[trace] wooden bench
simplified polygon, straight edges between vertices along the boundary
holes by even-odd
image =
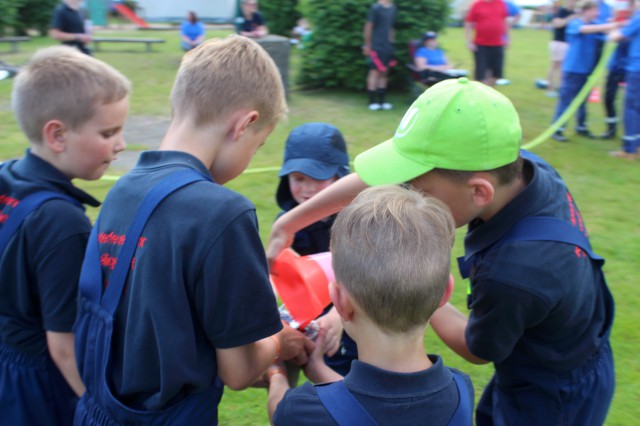
[[[149,38],[131,38],[109,37],[93,37],[92,40],[95,51],[100,51],[100,43],[146,43],[146,52],[150,52],[153,44],[165,43],[165,39]]]
[[[15,53],[19,51],[19,47],[18,44],[22,42],[27,42],[31,40],[30,37],[24,36],[18,36],[14,37],[0,37],[0,42],[5,43],[11,43],[12,47],[11,53]]]

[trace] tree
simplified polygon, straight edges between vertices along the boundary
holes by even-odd
[[[362,55],[363,29],[369,9],[374,0],[344,0],[338,1],[316,0],[308,0],[306,6],[313,31],[313,37],[302,52],[302,68],[297,82],[306,88],[327,87],[340,87],[352,89],[363,89],[368,68],[366,60]],[[391,74],[393,86],[403,86],[408,81],[406,65],[408,58],[408,41],[419,38],[426,30],[439,31],[446,25],[449,12],[448,0],[394,0],[398,11],[394,27],[396,35],[395,50],[398,65]]]
[[[261,0],[259,3],[259,11],[265,16],[270,33],[289,37],[292,29],[293,29],[301,15],[297,10],[298,0]]]

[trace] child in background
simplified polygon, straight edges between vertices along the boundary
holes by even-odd
[[[462,78],[439,83],[426,90],[411,106],[400,123],[393,138],[357,156],[355,162],[356,174],[347,176],[280,218],[273,226],[268,251],[269,260],[275,258],[294,232],[319,218],[337,212],[369,185],[411,183],[417,188],[448,204],[458,227],[468,225],[461,274],[470,277],[469,318],[448,303],[433,314],[430,325],[448,346],[469,362],[480,364],[494,362],[495,373],[476,409],[476,425],[547,425],[551,424],[600,425],[604,423],[613,395],[615,381],[613,359],[609,338],[614,316],[614,303],[602,270],[603,260],[591,250],[585,223],[571,194],[557,172],[539,157],[521,150],[522,131],[516,110],[505,96],[484,85]]]
[[[83,203],[97,208],[99,201],[72,184],[72,179],[96,180],[101,177],[109,165],[125,147],[122,131],[128,111],[130,82],[112,67],[73,48],[60,46],[38,50],[14,80],[12,103],[16,118],[30,145],[24,158],[0,164],[0,308],[0,423],[8,425],[68,425],[72,424],[77,398],[85,392],[76,364],[72,327],[76,318],[78,281],[91,224],[85,215]],[[53,196],[20,222],[21,209],[46,192]],[[15,233],[8,232],[14,226]]]
[[[555,114],[553,119],[554,123],[565,111],[583,87],[596,64],[599,57],[598,46],[600,33],[606,32],[614,29],[619,25],[615,22],[601,24],[597,23],[599,11],[598,6],[594,1],[586,0],[577,4],[578,17],[569,22],[565,31],[566,39],[569,45],[567,53],[562,66],[562,77],[559,97]],[[584,101],[578,109],[576,134],[592,139],[595,137],[588,128],[586,123],[587,117],[586,104]],[[567,142],[568,138],[564,134],[565,124],[553,134],[552,138],[559,142]]]
[[[274,295],[270,288],[267,265],[257,226],[255,207],[246,198],[222,186],[242,173],[286,110],[283,86],[275,63],[257,43],[247,38],[233,35],[223,40],[210,40],[184,55],[171,93],[172,121],[158,151],[143,152],[135,168],[117,182],[108,194],[89,242],[80,284],[80,311],[76,325],[79,368],[88,390],[77,405],[75,424],[153,424],[208,425],[217,423],[217,408],[225,385],[236,390],[252,385],[278,356],[284,360],[299,357],[299,363],[306,363],[305,344],[310,351],[314,345],[301,332],[282,326]]]
[[[471,426],[472,422],[473,388],[467,376],[444,366],[442,359],[436,355],[425,355],[424,332],[432,313],[447,302],[453,290],[453,279],[449,273],[451,251],[455,227],[449,210],[438,200],[424,196],[419,192],[397,186],[382,186],[365,190],[338,215],[332,230],[331,249],[336,282],[330,284],[330,296],[346,328],[357,342],[360,356],[345,379],[325,366],[320,355],[324,336],[321,331],[316,350],[306,368],[307,376],[317,383],[336,382],[328,385],[312,386],[309,382],[294,390],[288,391],[286,371],[276,364],[265,375],[269,381],[269,413],[275,425],[293,425],[370,424],[358,420],[359,409],[379,424]],[[349,413],[349,423],[342,423],[337,410],[325,400],[326,395],[345,404],[341,407]]]
[[[625,158],[629,160],[636,160],[640,155],[640,2],[635,1],[635,12],[630,22],[625,27],[618,31],[614,31],[611,35],[612,41],[618,41],[629,40],[628,55],[627,63],[625,69],[626,73],[625,78],[627,83],[624,104],[624,134],[623,138],[622,149],[618,151],[614,151],[610,153],[613,157]]]
[[[286,142],[283,165],[279,173],[280,181],[276,196],[277,201],[282,210],[279,216],[312,198],[316,193],[350,173],[349,160],[346,144],[342,134],[336,127],[326,123],[306,123],[292,130]],[[343,330],[336,309],[327,309],[317,321],[327,334],[326,342],[327,364],[343,376],[349,371],[352,360],[357,358],[357,351],[355,343]],[[332,215],[307,226],[296,233],[291,247],[300,255],[310,255],[329,251],[330,231],[336,215]]]

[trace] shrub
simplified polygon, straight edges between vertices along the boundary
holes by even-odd
[[[289,37],[297,21],[301,16],[297,9],[298,0],[261,0],[259,3],[259,10],[265,17],[270,33]]]
[[[344,0],[340,1],[308,0],[306,3],[313,32],[311,43],[306,43],[302,55],[302,67],[297,82],[306,88],[329,87],[339,87],[351,89],[361,89],[365,87],[365,80],[368,69],[366,58],[362,57],[363,29],[369,9],[375,1],[369,0]],[[439,31],[445,26],[449,11],[448,0],[395,0],[397,11],[395,26],[395,53],[399,64],[391,73],[393,87],[404,87],[408,80],[408,72],[405,65],[408,59],[408,40],[419,38],[423,32],[428,30]]]
[[[38,31],[40,35],[46,35],[50,26],[53,11],[60,0],[20,0],[17,2],[17,14],[16,19],[13,25],[16,35],[26,35],[28,29],[34,29]]]

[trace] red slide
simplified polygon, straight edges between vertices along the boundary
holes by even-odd
[[[149,28],[149,24],[147,23],[138,16],[130,9],[125,5],[121,3],[115,3],[113,6],[118,13],[123,16],[130,20],[136,24],[140,27],[145,28]]]

